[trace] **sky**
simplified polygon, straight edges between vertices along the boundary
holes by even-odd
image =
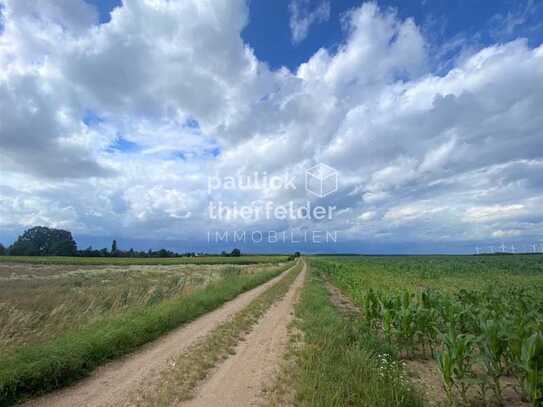
[[[543,250],[543,2],[532,0],[461,1],[457,0],[379,1],[325,0],[0,0],[0,242],[8,246],[25,228],[40,225],[71,230],[80,246],[107,247],[116,238],[120,248],[167,248],[179,251],[218,252],[238,247],[247,252],[262,252],[453,253]]]

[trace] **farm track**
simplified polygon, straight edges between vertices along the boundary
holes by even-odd
[[[137,351],[122,358],[111,362],[97,369],[88,377],[68,387],[26,402],[23,406],[31,407],[52,406],[69,407],[76,406],[94,407],[126,405],[130,396],[142,383],[156,381],[161,371],[170,360],[232,316],[243,309],[257,297],[280,280],[290,269],[271,280],[253,289],[242,294],[218,308],[146,345]]]
[[[227,359],[210,374],[207,380],[200,385],[193,399],[180,405],[188,407],[199,407],[218,406],[225,407],[258,406],[265,402],[264,391],[279,372],[283,355],[287,348],[289,338],[288,327],[294,316],[294,305],[298,300],[308,267],[304,263],[303,268],[292,284],[284,298],[272,306],[253,329],[236,348],[235,354]]]

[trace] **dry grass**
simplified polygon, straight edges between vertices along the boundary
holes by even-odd
[[[237,257],[209,255],[208,256],[188,257],[172,257],[168,258],[154,257],[141,258],[119,257],[79,257],[57,256],[0,256],[0,263],[48,264],[67,265],[120,265],[124,266],[133,265],[161,265],[194,264],[206,265],[219,264],[234,264],[241,265],[267,263],[276,263],[288,261],[288,256],[282,255],[245,255]]]
[[[45,342],[17,346],[5,353],[5,348],[0,350],[0,405],[10,405],[23,399],[59,388],[89,374],[92,370],[108,361],[128,353],[170,331],[220,306],[238,295],[259,285],[276,276],[293,263],[289,263],[270,271],[255,272],[255,270],[226,270],[223,277],[197,289],[192,288],[187,292],[151,305],[129,307],[124,311],[118,313],[104,312],[96,322],[87,324],[76,329],[70,329]],[[197,277],[202,281],[207,275]]]
[[[188,294],[197,288],[202,288],[212,281],[216,281],[229,276],[241,274],[250,274],[260,271],[269,271],[284,267],[282,263],[276,264],[244,265],[227,265],[117,266],[70,266],[14,264],[0,264],[0,350],[6,351],[24,344],[33,344],[49,340],[68,330],[76,329],[130,309],[155,305],[166,299]]]

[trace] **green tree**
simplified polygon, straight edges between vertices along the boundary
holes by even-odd
[[[111,250],[111,254],[112,256],[116,256],[118,251],[117,247],[117,243],[116,240],[113,240]]]
[[[6,251],[4,246],[0,243],[0,256],[2,256],[6,254]]]
[[[76,250],[75,242],[68,240],[58,240],[51,244],[51,246],[47,255],[56,256],[72,256],[76,255],[77,248]]]
[[[50,255],[67,256],[73,256],[77,254],[77,246],[72,236],[71,232],[63,230],[39,226],[26,230],[10,247],[8,252],[12,255],[33,256],[41,255],[46,256]]]
[[[233,249],[230,255],[233,257],[240,257],[241,255],[241,251],[239,249],[235,248],[236,249]]]

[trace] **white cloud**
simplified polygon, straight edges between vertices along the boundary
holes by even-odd
[[[497,230],[491,234],[493,237],[502,239],[505,238],[510,238],[515,237],[522,236],[522,231],[517,229],[513,229],[515,230]]]
[[[322,161],[339,170],[341,187],[333,199],[339,216],[318,226],[341,231],[346,237],[408,240],[485,239],[504,237],[534,236],[543,232],[541,210],[543,154],[543,115],[543,47],[531,48],[524,39],[493,45],[465,57],[442,75],[433,75],[428,66],[429,43],[415,22],[367,2],[345,16],[346,40],[334,51],[322,47],[293,73],[285,69],[271,71],[239,36],[249,17],[245,1],[162,1],[126,0],[106,24],[96,25],[96,12],[84,2],[74,0],[61,7],[59,2],[4,0],[5,28],[0,37],[0,169],[0,226],[10,230],[34,224],[62,225],[80,233],[164,238],[204,236],[209,227],[207,175],[259,171],[274,174],[289,170],[303,183],[303,169]],[[305,199],[302,183],[296,191],[265,193],[279,203]],[[224,193],[224,197],[242,204],[258,197],[258,193]],[[299,13],[296,22],[308,18],[301,37],[318,18]],[[278,228],[305,228],[311,224],[276,222]],[[134,151],[111,147],[121,140],[132,144]]]
[[[374,211],[369,211],[362,213],[358,218],[364,221],[370,221],[376,218],[376,212]]]
[[[302,42],[307,37],[309,30],[312,25],[324,22],[329,20],[331,8],[330,2],[324,1],[312,10],[310,10],[310,4],[309,0],[291,0],[289,5],[290,21],[289,21],[292,37],[292,42],[295,44]]]
[[[517,216],[520,214],[525,207],[521,204],[501,205],[497,204],[495,205],[470,208],[466,211],[468,218],[472,221],[478,222],[482,221],[495,220]]]

